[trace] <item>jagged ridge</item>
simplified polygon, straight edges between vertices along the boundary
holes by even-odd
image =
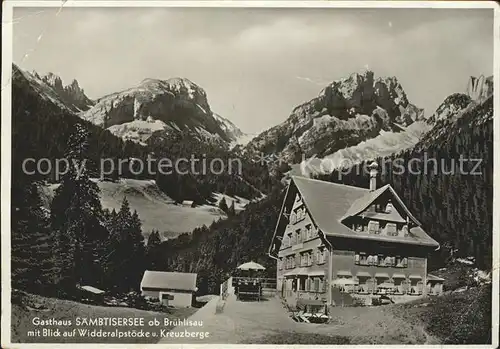
[[[83,89],[79,85],[78,81],[75,79],[72,80],[71,84],[64,86],[61,78],[57,75],[51,72],[45,75],[41,76],[36,72],[34,71],[30,74],[35,78],[43,82],[47,85],[52,88],[62,102],[70,109],[75,112],[88,110],[95,103],[91,99],[87,97]]]
[[[416,121],[423,120],[423,110],[410,103],[401,85],[395,77],[374,79],[374,72],[368,71],[362,74],[355,73],[346,78],[334,81],[322,90],[318,97],[295,108],[286,121],[264,132],[255,138],[247,145],[246,150],[251,153],[277,154],[285,161],[291,163],[297,163],[304,159],[314,155],[325,156],[343,148],[348,147],[378,136],[381,131],[391,131],[398,132]]]

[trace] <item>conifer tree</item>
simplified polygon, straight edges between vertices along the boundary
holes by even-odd
[[[138,289],[140,280],[145,269],[145,260],[146,256],[144,242],[142,234],[140,218],[136,211],[131,213],[129,202],[125,196],[122,202],[121,207],[118,213],[112,211],[110,215],[110,220],[107,224],[110,228],[110,235],[107,244],[107,257],[104,264],[106,268],[106,280],[108,288],[115,288],[120,291],[127,291],[130,289]]]
[[[11,255],[12,287],[19,288],[31,292],[45,294],[50,294],[57,279],[57,270],[55,266],[53,250],[53,238],[48,228],[48,218],[46,212],[44,212],[38,190],[37,184],[34,182],[30,184],[26,183],[24,188],[19,190],[23,194],[20,202],[13,199],[12,226]]]
[[[66,173],[62,175],[60,185],[56,190],[51,206],[51,228],[56,231],[61,272],[60,288],[67,293],[77,284],[89,283],[94,284],[100,280],[99,256],[103,251],[103,243],[107,233],[105,227],[102,223],[103,213],[99,197],[99,189],[96,183],[91,180],[87,168],[87,157],[89,132],[82,126],[76,123],[74,133],[69,137],[66,155],[69,165]]]
[[[149,236],[148,238],[147,245],[147,249],[150,250],[155,249],[153,248],[161,244],[161,240],[158,230],[153,230]]]

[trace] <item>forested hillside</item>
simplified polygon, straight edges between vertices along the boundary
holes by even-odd
[[[90,178],[99,176],[100,159],[112,159],[117,165],[119,159],[137,159],[146,164],[148,156],[158,159],[164,157],[173,162],[181,158],[189,159],[193,156],[208,160],[219,158],[226,164],[235,156],[227,149],[180,134],[170,138],[161,132],[149,140],[150,144],[142,145],[116,137],[108,131],[81,119],[59,99],[51,88],[31,77],[14,65],[12,83],[12,184],[11,188],[12,258],[13,286],[31,292],[70,297],[76,284],[89,284],[108,289],[115,288],[119,290],[138,289],[140,277],[145,269],[145,252],[141,219],[125,199],[119,212],[108,211],[102,208],[99,186]],[[213,192],[249,198],[263,198],[276,183],[266,166],[238,157],[241,164],[241,174],[237,161],[232,173],[214,174],[210,172],[177,176],[161,175],[149,172],[147,166],[140,172],[136,168],[122,167],[121,177],[117,170],[106,177],[108,181],[120,178],[156,179],[161,190],[176,201],[193,200],[197,203],[209,202]],[[86,164],[81,177],[72,169],[57,179],[54,169],[46,174],[23,172],[23,161],[30,158],[35,160],[46,159],[43,170],[57,159],[76,160],[78,165]],[[42,207],[40,188],[46,181],[59,183],[49,208]],[[200,171],[200,160],[194,172]]]
[[[261,264],[267,268],[266,273],[269,277],[275,277],[276,265],[275,261],[267,256],[267,251],[274,232],[276,222],[284,192],[282,186],[276,186],[272,193],[264,199],[256,203],[250,203],[244,211],[225,220],[219,220],[209,226],[196,229],[190,234],[182,234],[178,238],[166,241],[156,246],[151,254],[151,259],[148,267],[157,270],[172,270],[198,273],[198,287],[201,294],[218,292],[218,286],[231,275],[239,264],[252,260]]]
[[[136,289],[145,266],[145,248],[141,228],[140,217],[130,209],[128,203],[125,199],[119,212],[103,210],[99,197],[99,187],[89,177],[89,171],[84,169],[79,174],[73,166],[63,175],[50,206],[50,213],[42,208],[37,182],[26,180],[26,177],[13,181],[11,250],[12,256],[12,286],[26,291],[54,296],[71,298],[75,296],[76,285],[92,285],[103,288],[122,290]],[[70,136],[64,156],[79,166],[88,159],[89,141],[90,137],[88,131],[82,126],[76,123],[74,132]]]
[[[491,98],[484,103],[468,109],[459,119],[452,123],[440,123],[434,131],[435,137],[424,139],[413,148],[397,155],[377,160],[380,165],[379,170],[378,187],[390,182],[429,234],[441,244],[441,250],[430,257],[429,270],[442,267],[451,254],[451,249],[458,249],[454,256],[475,256],[478,267],[487,269],[491,267],[492,225],[493,151],[493,102]],[[247,210],[225,221],[217,222],[206,228],[198,229],[191,235],[185,234],[174,240],[170,240],[158,246],[153,264],[154,268],[198,272],[200,279],[200,291],[205,292],[217,292],[217,287],[234,269],[238,263],[253,260],[266,266],[268,275],[274,276],[276,264],[267,254],[284,193],[277,187],[267,199],[249,206]],[[369,176],[365,173],[352,169],[350,173],[346,170],[341,174],[337,171],[318,179],[364,187],[369,187]],[[464,174],[458,172],[460,156],[470,159],[482,159],[478,169],[474,169],[477,161],[464,162]],[[421,174],[399,173],[401,167],[408,168],[413,165],[414,171],[419,167]],[[423,168],[425,159],[437,159],[439,170],[429,162],[426,175]],[[449,169],[454,164],[455,173]],[[359,168],[363,169],[366,164],[362,163]],[[411,159],[420,159],[420,167],[417,161]],[[473,170],[482,173],[474,175]]]
[[[273,186],[273,181],[266,166],[236,155],[214,143],[204,142],[187,134],[181,133],[170,136],[165,132],[159,132],[149,139],[147,145],[141,145],[131,141],[124,141],[107,130],[81,119],[61,102],[57,100],[49,86],[43,86],[24,72],[14,65],[12,84],[12,119],[13,179],[18,180],[56,180],[54,170],[46,175],[36,175],[24,176],[22,168],[23,160],[30,158],[37,159],[47,158],[54,164],[55,159],[63,158],[69,137],[77,122],[89,131],[88,161],[86,165],[92,177],[100,176],[99,167],[102,159],[111,159],[115,165],[115,171],[106,177],[110,179],[126,178],[147,179],[156,179],[160,188],[177,201],[192,200],[198,203],[206,202],[211,196],[212,192],[218,192],[245,197],[250,199],[260,197]],[[190,159],[193,155],[198,161],[194,172],[188,162],[181,170],[188,170],[188,174],[177,176],[161,175],[155,166],[150,174],[146,165],[143,170],[136,166],[129,167],[129,161],[122,166],[118,166],[119,159],[139,159],[143,164],[147,164],[148,156],[156,160],[157,165],[160,158],[166,158],[173,163],[179,158]],[[212,159],[221,159],[225,165],[221,174],[212,174],[209,168],[205,173],[201,173],[202,159],[206,159],[208,165]],[[233,159],[230,174],[229,159]],[[214,169],[219,172],[220,166]]]

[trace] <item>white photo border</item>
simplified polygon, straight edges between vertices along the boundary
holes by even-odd
[[[69,0],[63,1],[42,0],[38,1],[9,0],[2,2],[2,87],[1,106],[2,110],[1,133],[1,263],[2,298],[1,331],[1,348],[65,348],[70,346],[77,348],[188,348],[253,348],[257,347],[274,348],[280,347],[293,348],[308,348],[308,345],[246,345],[224,344],[99,344],[82,343],[61,344],[11,343],[11,277],[10,273],[11,263],[10,224],[11,158],[11,92],[13,29],[13,8],[18,7],[58,7],[62,9],[66,7],[135,7],[139,8],[170,7],[199,7],[254,8],[399,8],[470,9],[492,9],[494,14],[494,150],[493,227],[492,310],[492,344],[482,345],[467,345],[471,348],[497,348],[499,344],[499,299],[500,233],[499,229],[500,215],[500,93],[500,5],[493,1],[289,1],[285,0],[271,1],[198,1],[194,0],[176,1],[120,0],[108,1]],[[412,345],[411,347],[432,348],[441,348],[456,347],[456,345]],[[357,345],[362,348],[385,348],[387,345]],[[331,348],[331,345],[315,345],[314,348]],[[338,345],[339,349],[351,345]],[[395,347],[410,347],[409,345],[398,345]]]

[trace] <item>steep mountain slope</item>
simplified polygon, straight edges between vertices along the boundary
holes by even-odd
[[[126,142],[103,129],[79,118],[77,114],[73,112],[53,89],[38,77],[23,70],[13,64],[12,89],[12,127],[13,175],[15,172],[17,178],[23,174],[21,166],[23,159],[30,158],[40,159],[45,158],[52,160],[63,157],[67,146],[67,139],[74,129],[74,125],[78,123],[82,124],[90,131],[89,150],[90,156],[89,167],[94,171],[101,158],[145,158],[149,152],[147,148],[134,143]],[[51,178],[54,173],[50,173],[42,178]]]
[[[252,154],[275,154],[287,163],[297,163],[314,155],[321,157],[331,154],[339,150],[359,143],[378,136],[381,131],[398,132],[416,121],[423,120],[423,110],[410,103],[401,85],[395,77],[387,78],[374,78],[374,72],[368,71],[363,74],[355,73],[346,78],[334,81],[320,92],[319,96],[295,108],[287,120],[254,138],[246,147],[246,151]]]
[[[229,137],[231,141],[230,147],[237,145],[245,145],[251,140],[253,136],[242,132],[234,123],[227,119],[219,115],[220,114],[213,113],[214,119],[218,122],[220,127]]]
[[[363,161],[374,159],[378,157],[384,157],[410,149],[425,138],[434,138],[436,133],[443,132],[448,132],[447,127],[450,126],[466,112],[474,108],[478,103],[473,101],[466,94],[455,93],[446,98],[431,116],[424,121],[417,121],[398,132],[393,132],[381,131],[377,137],[363,141],[356,145],[339,150],[334,153],[323,158],[319,158],[313,157],[301,162],[300,165],[294,165],[292,174],[298,175],[311,176],[329,173],[338,168],[348,168]]]
[[[316,175],[329,173],[338,168],[347,168],[366,160],[388,156],[414,146],[433,126],[423,121],[418,121],[399,132],[380,131],[379,135],[373,138],[361,142],[356,145],[339,150],[322,158],[312,157],[303,161],[299,164],[292,165],[292,170],[291,175],[298,175],[310,177]]]
[[[83,89],[79,85],[77,80],[75,78],[69,85],[65,86],[63,85],[62,80],[59,76],[55,74],[50,72],[46,75],[40,76],[37,72],[33,71],[31,75],[37,79],[43,81],[47,85],[51,87],[57,95],[61,101],[63,101],[67,107],[76,112],[88,110],[94,103],[91,99],[87,97]]]
[[[206,93],[200,86],[185,78],[173,78],[168,80],[150,79],[145,79],[139,85],[120,92],[101,97],[94,106],[85,112],[81,113],[81,117],[95,124],[108,129],[118,136],[138,142],[145,142],[155,131],[164,130],[170,133],[188,133],[200,139],[209,140],[223,144],[235,141],[242,133],[236,126],[225,119],[213,113],[208,102]]]
[[[38,77],[24,71],[13,65],[12,90],[12,174],[13,182],[12,191],[13,201],[22,206],[21,189],[36,180],[46,181],[53,183],[57,181],[53,167],[47,174],[36,173],[32,176],[24,173],[22,165],[25,158],[48,159],[54,164],[55,160],[64,158],[69,135],[74,131],[75,123],[83,124],[90,132],[88,161],[87,165],[93,177],[99,177],[99,168],[101,159],[113,159],[115,164],[115,172],[105,177],[116,182],[101,182],[101,201],[105,207],[115,208],[124,196],[130,192],[134,199],[130,198],[130,205],[140,213],[145,232],[152,227],[162,232],[170,231],[173,235],[191,230],[225,216],[215,206],[222,195],[233,199],[227,201],[229,206],[234,199],[237,211],[243,209],[247,201],[260,198],[274,184],[267,168],[241,159],[242,173],[203,174],[197,175],[161,176],[154,168],[151,174],[145,165],[143,171],[132,170],[127,162],[118,173],[118,159],[128,160],[134,158],[146,165],[148,156],[157,159],[165,157],[175,163],[176,159],[183,158],[190,159],[192,154],[202,156],[203,153],[206,159],[217,158],[223,159],[236,157],[229,151],[214,144],[182,137],[162,139],[161,133],[151,139],[152,144],[142,145],[119,138],[107,130],[81,119],[76,113],[72,111],[54,90]],[[194,200],[199,205],[195,209],[176,205],[184,200]],[[144,195],[151,192],[155,195]]]

